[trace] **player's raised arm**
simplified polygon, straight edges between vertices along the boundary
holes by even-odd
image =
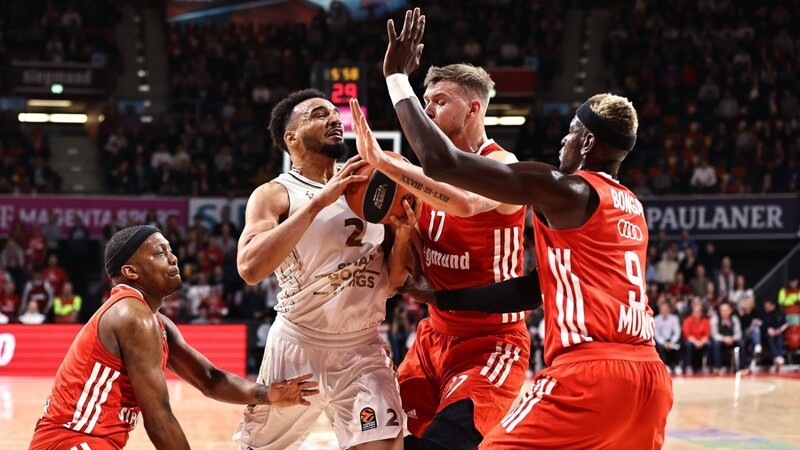
[[[289,207],[289,198],[286,188],[276,183],[268,183],[255,190],[248,201],[245,216],[245,226],[238,242],[237,265],[240,276],[249,284],[256,284],[271,274],[302,238],[311,223],[320,211],[338,199],[348,184],[367,179],[362,175],[354,175],[354,171],[367,164],[354,156],[330,179],[323,190],[313,197],[311,202],[287,218]]]
[[[205,357],[187,343],[178,329],[172,321],[163,315],[158,314],[165,326],[169,348],[168,368],[202,392],[205,396],[219,401],[236,404],[266,404],[280,407],[310,404],[305,397],[319,393],[317,381],[310,381],[312,374],[305,374],[268,386],[258,384],[216,367]]]
[[[416,197],[438,210],[442,210],[459,217],[468,217],[497,208],[501,203],[445,183],[436,181],[425,175],[422,168],[416,166],[404,160],[387,156],[380,148],[361,110],[357,99],[353,98],[350,102],[353,119],[352,127],[357,139],[357,149],[360,156],[370,164],[394,181],[402,185]],[[514,155],[507,152],[496,152],[488,156],[492,159],[497,158],[502,162],[507,163],[516,162]]]
[[[406,14],[404,26],[399,35],[395,32],[393,21],[388,22],[389,43],[384,62],[384,71],[392,100],[405,135],[419,159],[425,174],[436,180],[445,182],[506,204],[528,204],[540,211],[557,210],[582,199],[587,203],[589,196],[589,187],[581,180],[564,174],[554,167],[546,164],[526,162],[509,165],[458,150],[421,107],[408,81],[408,75],[418,68],[423,46],[421,40],[426,20],[417,9]]]

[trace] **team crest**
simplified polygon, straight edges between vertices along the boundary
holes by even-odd
[[[374,429],[377,427],[377,422],[375,412],[372,408],[366,407],[361,410],[360,415],[360,420],[362,431],[366,431]]]
[[[312,192],[307,190],[305,194],[307,198],[311,200],[314,197],[314,193]]]

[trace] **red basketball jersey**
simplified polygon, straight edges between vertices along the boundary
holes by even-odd
[[[423,243],[422,265],[425,274],[437,290],[480,286],[495,283],[519,276],[523,273],[523,232],[526,207],[510,215],[489,211],[470,217],[459,217],[434,209],[425,202],[422,207],[418,224]],[[433,328],[451,334],[487,334],[507,328],[510,324],[523,321],[525,312],[497,314],[445,311],[431,306],[430,311]],[[480,150],[481,157],[503,149],[492,140]]]
[[[599,206],[583,227],[565,230],[552,230],[534,213],[534,228],[539,275],[544,302],[545,324],[545,362],[549,365],[558,356],[588,342],[609,342],[648,346],[653,347],[654,322],[652,310],[648,306],[645,283],[645,258],[649,237],[643,207],[634,194],[607,175],[594,172],[582,171],[575,174],[591,184],[599,196]]]
[[[93,316],[77,335],[57,372],[53,388],[45,404],[44,413],[37,423],[31,449],[47,448],[48,444],[66,436],[74,436],[75,432],[106,439],[121,448],[127,443],[129,433],[136,425],[140,412],[129,377],[121,359],[112,355],[103,347],[98,334],[98,323],[104,313],[122,298],[133,297],[146,302],[139,291],[127,285],[117,285],[112,291],[111,297]],[[166,368],[168,349],[163,323],[159,320],[163,335],[162,370]]]

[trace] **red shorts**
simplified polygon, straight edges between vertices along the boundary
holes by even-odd
[[[435,414],[451,404],[469,397],[474,403],[474,421],[476,429],[484,436],[502,418],[517,397],[524,382],[529,358],[530,335],[523,322],[509,328],[510,332],[495,335],[457,336],[446,334],[433,329],[428,318],[419,323],[415,341],[399,368],[400,391],[404,409],[408,417],[408,429],[414,436],[421,437],[432,421]]]
[[[557,358],[555,365],[538,373],[533,385],[520,402],[486,437],[480,446],[480,450],[513,449],[660,449],[664,444],[666,420],[673,403],[672,382],[662,361],[639,361],[612,359],[562,362]]]
[[[110,440],[94,436],[91,436],[65,429],[56,431],[52,430],[43,431],[38,429],[34,434],[29,450],[121,450],[121,447],[117,445]]]

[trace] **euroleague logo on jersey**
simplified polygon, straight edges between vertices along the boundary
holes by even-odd
[[[625,238],[637,241],[643,241],[643,233],[641,228],[637,225],[627,220],[621,219],[617,223],[618,233],[624,238]]]

